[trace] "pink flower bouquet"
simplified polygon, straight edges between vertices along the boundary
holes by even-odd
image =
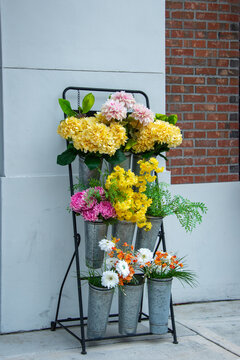
[[[102,187],[98,186],[93,188],[89,188],[80,192],[78,192],[71,197],[70,208],[76,213],[82,215],[85,221],[95,222],[99,220],[108,221],[117,217],[116,212],[110,201],[107,200],[105,191]]]

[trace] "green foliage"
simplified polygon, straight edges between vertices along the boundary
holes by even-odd
[[[101,274],[96,270],[88,268],[88,272],[86,278],[90,284],[92,284],[94,286],[104,288],[101,283]]]
[[[88,93],[90,94],[87,94],[84,98],[82,102],[82,107],[80,107],[81,112],[84,114],[88,113],[91,109],[94,104],[95,100],[95,98],[92,93]]]
[[[172,196],[169,190],[169,185],[165,183],[150,183],[152,184],[147,183],[146,195],[150,198],[152,198],[152,203],[148,209],[147,215],[163,218],[170,215],[176,215],[177,218],[182,227],[188,232],[191,232],[196,226],[202,222],[202,214],[205,214],[207,212],[207,208],[204,203],[198,202],[191,202],[190,200],[186,199],[179,195]]]
[[[173,114],[169,116],[162,114],[156,113],[155,116],[155,120],[161,120],[169,123],[175,125],[177,122],[178,118],[176,114]]]
[[[102,161],[100,156],[96,153],[89,153],[85,156],[85,160],[84,161],[86,165],[87,165],[90,170],[93,170],[100,167],[101,163],[101,161]]]
[[[57,101],[59,101],[59,104],[63,112],[68,116],[77,116],[77,113],[76,112],[72,110],[71,105],[69,101],[65,99],[61,99],[61,98]]]
[[[72,163],[75,159],[78,154],[78,151],[74,148],[72,143],[69,143],[67,149],[61,154],[57,156],[57,164],[64,166]]]
[[[162,272],[161,274],[154,272],[151,273],[151,278],[162,279],[171,278],[175,278],[179,280],[182,284],[186,283],[192,287],[197,285],[196,276],[194,272],[186,270],[172,269],[171,269],[166,273]]]
[[[124,161],[125,159],[126,161],[126,158],[123,152],[119,149],[118,149],[113,156],[105,155],[104,157],[106,161],[113,165],[117,165]]]

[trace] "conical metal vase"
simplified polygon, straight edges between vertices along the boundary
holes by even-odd
[[[139,166],[138,161],[143,159],[141,155],[133,154],[132,165],[132,170],[135,174],[135,175],[139,176],[140,174],[140,164]]]
[[[151,222],[152,226],[151,230],[147,231],[141,228],[138,228],[137,231],[135,246],[135,250],[137,250],[141,248],[147,248],[152,251],[154,251],[154,250],[159,232],[161,227],[162,222],[162,218],[158,217],[153,217],[149,216],[148,215],[147,220]]]
[[[98,179],[100,178],[100,174],[99,169],[101,170],[102,166],[102,160],[100,166],[101,167],[92,170],[91,171],[85,163],[84,164],[84,159],[80,157],[79,158],[79,182],[86,187],[90,186],[89,185],[89,181],[91,178]]]
[[[124,153],[124,154],[126,158],[124,161],[117,165],[113,165],[109,163],[109,171],[110,173],[114,171],[113,170],[115,166],[119,166],[121,167],[126,171],[130,169],[131,169],[131,162],[132,154],[129,152],[128,152]]]
[[[121,240],[117,243],[117,247],[123,250],[125,247],[122,245],[126,242],[129,245],[131,245],[133,241],[133,239],[135,228],[135,223],[130,222],[126,221],[118,221],[112,225],[112,236],[115,237]]]
[[[85,221],[84,223],[85,237],[85,260],[86,264],[88,267],[96,269],[101,267],[103,262],[104,256],[104,251],[101,250],[99,246],[99,241],[106,237],[107,236],[107,232],[108,226],[103,222],[102,221],[92,222]]]
[[[137,329],[139,314],[143,292],[144,283],[142,277],[139,284],[133,285],[124,285],[122,289],[123,290],[119,289],[119,333],[123,335],[130,335],[136,333]]]
[[[97,287],[89,283],[88,311],[87,332],[87,337],[90,339],[96,339],[104,337],[106,330],[109,315],[113,296],[114,290],[110,289]]]
[[[164,334],[168,332],[168,320],[170,305],[171,288],[172,282],[172,278],[159,279],[153,278],[148,280],[148,300],[149,312],[150,332],[154,334]]]

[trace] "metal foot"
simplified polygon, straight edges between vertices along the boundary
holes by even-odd
[[[51,331],[55,331],[56,329],[56,322],[53,322],[52,320],[51,325]]]
[[[87,353],[87,351],[86,350],[82,350],[81,354],[86,355]]]

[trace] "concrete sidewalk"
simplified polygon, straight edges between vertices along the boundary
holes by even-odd
[[[167,334],[163,336],[152,336],[127,339],[102,341],[89,343],[87,349],[87,355],[82,355],[78,341],[62,329],[58,329],[54,332],[47,330],[5,335],[0,335],[0,360],[78,360],[82,359],[107,360],[144,360],[148,359],[167,360],[229,360],[240,359],[240,301],[222,301],[220,302],[214,302],[175,306],[175,313],[179,345],[173,344],[171,334]],[[116,325],[108,325],[108,333],[114,334],[117,330]],[[139,331],[147,331],[148,325],[146,321],[140,324]]]

